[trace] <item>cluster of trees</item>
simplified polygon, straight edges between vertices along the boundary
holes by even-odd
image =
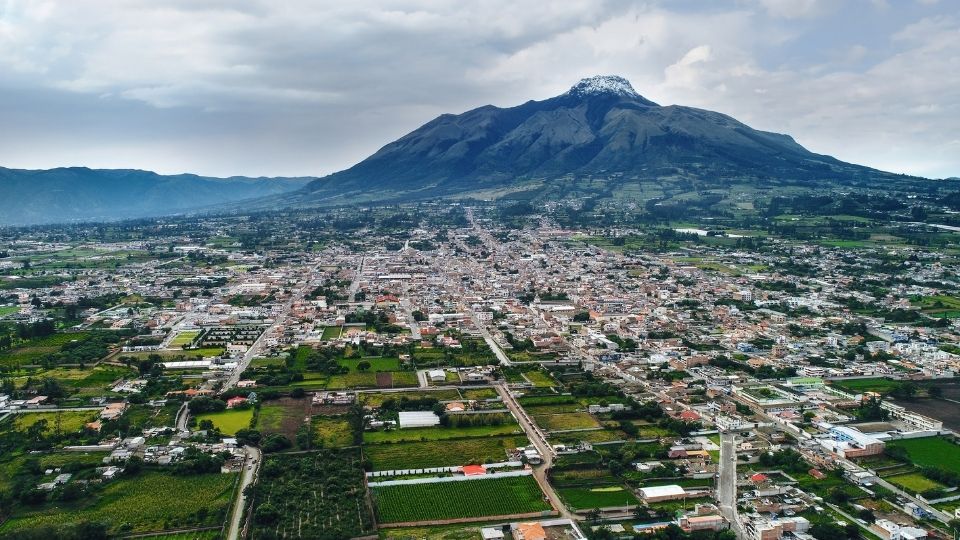
[[[348,313],[345,317],[345,323],[365,323],[367,327],[372,328],[378,333],[385,333],[396,334],[402,332],[402,328],[399,326],[390,322],[387,313],[381,310],[362,310],[352,313]]]
[[[486,413],[484,414],[445,414],[441,415],[440,420],[441,425],[450,427],[494,426],[506,424],[512,421],[510,415],[501,413]]]

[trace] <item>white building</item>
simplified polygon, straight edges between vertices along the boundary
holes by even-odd
[[[399,426],[401,429],[405,428],[428,427],[439,425],[440,419],[433,411],[401,411],[399,414]]]

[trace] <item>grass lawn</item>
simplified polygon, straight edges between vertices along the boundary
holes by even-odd
[[[97,415],[97,411],[63,411],[61,412],[38,412],[22,413],[17,415],[15,421],[15,428],[19,431],[26,431],[29,427],[38,422],[45,420],[47,424],[47,429],[46,433],[50,434],[55,432],[58,413],[60,417],[61,429],[62,433],[72,433],[78,431],[83,428],[86,423],[96,419]]]
[[[344,418],[321,416],[315,416],[310,420],[314,435],[314,443],[325,448],[331,448],[351,446],[353,443],[353,433],[349,422]]]
[[[919,493],[932,489],[940,489],[945,486],[925,477],[919,473],[911,473],[907,474],[890,476],[885,478],[888,481],[905,489],[910,492]]]
[[[0,317],[5,317],[5,316],[19,312],[19,306],[0,306]]]
[[[197,416],[197,423],[207,419],[211,420],[215,427],[219,428],[222,433],[226,435],[234,435],[239,429],[249,428],[253,413],[253,408],[239,410],[228,410],[220,412],[202,414]]]
[[[528,440],[522,435],[515,436],[489,437],[390,444],[372,444],[365,447],[364,452],[376,471],[452,466],[476,463],[493,463],[507,460],[507,450],[528,445]]]
[[[901,447],[905,449],[911,461],[916,465],[924,467],[933,467],[947,470],[960,474],[960,446],[942,437],[927,437],[923,438],[894,440],[886,443],[891,446]]]
[[[331,340],[338,339],[341,335],[342,327],[338,326],[329,326],[323,328],[321,339],[326,340]]]
[[[582,412],[577,412],[573,413],[553,414],[533,416],[533,418],[542,429],[549,431],[555,431],[594,428],[600,427],[600,424],[590,414]]]
[[[371,487],[378,518],[380,523],[394,523],[504,515],[545,511],[551,508],[543,499],[543,495],[533,476],[500,478]]]
[[[397,429],[386,431],[370,431],[364,432],[364,444],[370,444],[397,442],[412,442],[495,436],[502,435],[511,435],[522,431],[516,422],[497,426],[477,426],[453,428],[445,427],[439,427]]]
[[[559,488],[558,492],[562,499],[571,507],[578,510],[585,509],[626,506],[639,504],[638,500],[632,492],[622,486],[615,485],[613,486],[577,487]]]
[[[213,474],[177,476],[156,472],[145,472],[133,478],[110,482],[96,497],[86,498],[76,504],[52,503],[28,512],[18,511],[0,527],[0,532],[13,532],[23,528],[79,522],[83,520],[105,522],[115,533],[121,526],[129,526],[128,532],[156,531],[181,527],[218,525],[223,522],[234,491],[236,474]]]

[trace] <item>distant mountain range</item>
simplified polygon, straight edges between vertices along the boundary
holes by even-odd
[[[923,180],[838,161],[833,157],[812,153],[786,135],[756,130],[724,114],[683,106],[661,106],[639,95],[627,80],[616,76],[598,76],[584,79],[560,96],[507,108],[487,105],[458,115],[444,114],[388,145],[349,169],[320,178],[209,178],[191,175],[162,176],[147,171],[65,168],[42,171],[0,169],[0,224],[26,224],[56,221],[119,219],[219,208],[236,211],[460,198],[543,200],[582,196],[616,197],[627,200],[649,197],[645,188],[654,184],[681,192],[727,186],[734,183],[768,187],[791,185],[817,189],[841,186],[889,187],[900,181]]]
[[[353,201],[421,199],[467,195],[491,198],[524,191],[533,197],[552,198],[569,195],[571,190],[598,189],[604,194],[633,189],[645,180],[683,180],[703,188],[734,181],[768,181],[798,184],[879,182],[899,176],[810,152],[787,135],[756,130],[728,116],[719,113],[683,106],[661,106],[639,95],[627,80],[616,76],[600,76],[583,79],[561,96],[508,108],[485,106],[458,115],[444,114],[386,146],[353,167],[312,182],[303,191],[276,199],[292,205],[341,204]],[[603,179],[599,188],[583,188],[597,179]]]
[[[111,220],[172,214],[241,200],[261,198],[300,189],[316,178],[249,178],[245,177],[215,178],[185,174],[164,176],[153,172],[137,170],[96,170],[80,167],[34,170],[0,168],[0,225],[17,225],[88,220]]]

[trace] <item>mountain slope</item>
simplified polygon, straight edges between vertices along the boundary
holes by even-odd
[[[770,178],[802,183],[871,181],[892,175],[810,152],[786,135],[759,131],[720,113],[682,106],[661,106],[638,95],[627,80],[612,75],[583,79],[563,95],[508,108],[484,106],[459,115],[444,114],[386,146],[353,167],[310,183],[302,194],[281,198],[288,204],[336,204],[359,200],[412,199],[502,190],[529,180],[544,189],[561,178],[594,177],[618,178],[620,183],[670,177],[694,180],[708,184],[731,179],[745,180]]]
[[[166,176],[147,171],[133,170],[96,170],[80,167],[34,170],[9,169],[0,167],[0,185],[3,195],[0,199],[0,225],[17,225],[86,220],[106,220],[163,215],[224,203],[269,196],[300,189],[314,178],[257,178],[235,177],[220,179],[186,174]]]

